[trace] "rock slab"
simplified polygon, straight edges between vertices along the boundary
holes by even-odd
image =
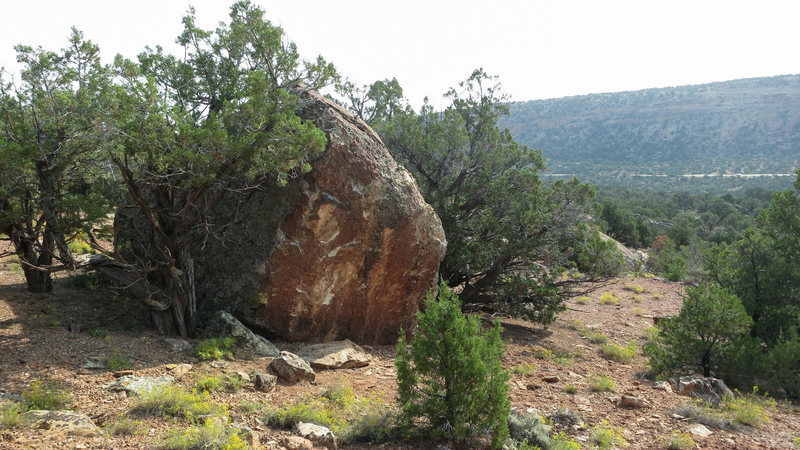
[[[316,446],[332,449],[336,449],[337,447],[335,436],[329,428],[311,423],[302,422],[298,422],[296,429],[298,435],[312,442]]]
[[[124,392],[129,396],[138,396],[156,389],[165,387],[170,385],[174,382],[174,378],[170,376],[150,377],[142,377],[130,375],[120,377],[112,383],[106,386],[112,391],[120,392]]]
[[[309,363],[293,353],[282,351],[280,356],[274,359],[268,367],[280,380],[289,383],[296,383],[302,381],[314,381],[316,376]]]
[[[204,330],[203,337],[226,337],[230,336],[234,338],[236,345],[237,351],[252,357],[274,357],[280,354],[279,349],[266,339],[254,333],[233,316],[225,311],[218,311],[207,324]]]
[[[670,383],[678,394],[698,398],[715,405],[719,404],[721,401],[727,397],[733,398],[734,394],[725,384],[721,379],[710,377],[688,376],[670,379]]]
[[[22,414],[22,421],[32,428],[47,430],[44,434],[59,436],[73,436],[94,437],[101,436],[102,432],[92,421],[89,417],[84,414],[73,411],[65,410],[32,410]]]
[[[331,370],[364,367],[368,365],[371,360],[371,356],[367,353],[361,347],[349,340],[344,340],[307,346],[298,351],[297,355],[309,363],[314,370]]]

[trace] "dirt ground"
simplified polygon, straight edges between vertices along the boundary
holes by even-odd
[[[674,431],[687,432],[691,423],[673,412],[688,399],[653,387],[653,382],[642,377],[647,360],[639,353],[627,365],[602,358],[599,344],[591,343],[588,334],[601,333],[617,344],[644,345],[643,330],[653,326],[653,317],[674,314],[680,309],[683,285],[650,278],[618,280],[589,294],[590,301],[569,300],[569,309],[547,328],[502,317],[505,344],[504,367],[511,371],[510,394],[513,409],[522,413],[531,408],[546,416],[566,409],[578,415],[584,424],[568,426],[563,431],[589,449],[592,426],[604,420],[620,430],[633,449],[666,448],[664,441]],[[91,290],[68,287],[65,278],[58,279],[54,294],[40,295],[25,292],[23,277],[8,258],[0,266],[0,397],[15,398],[36,379],[50,378],[68,385],[76,400],[75,409],[88,415],[98,426],[115,421],[130,408],[131,399],[102,387],[114,380],[112,371],[86,371],[79,368],[86,359],[116,353],[132,360],[134,373],[143,376],[166,375],[168,364],[189,363],[193,369],[175,382],[190,389],[200,376],[208,374],[265,371],[270,358],[208,362],[171,350],[162,337],[146,327],[147,312],[138,304],[106,289]],[[396,390],[393,346],[366,347],[374,360],[364,368],[318,372],[316,382],[279,386],[271,393],[256,392],[250,384],[235,392],[221,390],[212,393],[215,402],[228,404],[232,419],[250,426],[263,446],[289,432],[270,429],[259,420],[257,414],[246,415],[241,405],[257,401],[280,406],[308,392],[315,393],[347,379],[358,397],[381,392],[387,403],[393,402]],[[794,438],[800,435],[800,413],[797,407],[781,401],[778,408],[770,413],[771,420],[762,428],[736,431],[713,429],[709,437],[692,436],[698,449],[792,449]],[[18,429],[0,431],[0,448],[153,448],[169,429],[183,426],[175,421],[155,418],[144,418],[148,431],[141,435],[123,436],[42,438],[40,430]],[[634,395],[646,399],[649,405],[642,409],[624,409],[615,404],[621,395]],[[617,384],[614,392],[591,392],[592,377],[607,375]],[[346,446],[342,448],[423,448],[434,444],[393,442],[377,445]],[[598,300],[608,292],[620,299],[620,305],[603,304]],[[273,342],[282,350],[294,351],[303,346],[297,343]],[[633,285],[639,285],[644,291],[635,294]]]

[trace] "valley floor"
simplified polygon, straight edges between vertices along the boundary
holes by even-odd
[[[675,314],[680,308],[683,285],[650,278],[623,279],[588,293],[589,300],[573,299],[568,302],[569,310],[547,329],[517,320],[503,319],[505,348],[504,367],[511,372],[511,403],[517,413],[534,409],[544,416],[569,410],[584,423],[564,426],[563,431],[586,448],[591,448],[591,428],[604,420],[619,430],[633,449],[666,448],[666,441],[673,432],[688,432],[692,423],[674,412],[678,406],[691,400],[653,387],[653,382],[642,377],[647,360],[639,352],[627,364],[602,358],[599,334],[622,346],[634,343],[638,350],[644,344],[646,329],[653,326],[653,317]],[[54,379],[68,385],[76,400],[75,407],[99,425],[114,423],[127,414],[132,399],[103,387],[114,380],[111,370],[90,371],[79,369],[86,359],[117,354],[129,359],[137,376],[157,376],[169,374],[169,364],[191,363],[192,370],[176,379],[177,384],[191,389],[202,375],[265,372],[270,359],[205,362],[171,349],[162,338],[145,327],[146,310],[105,289],[89,290],[65,287],[64,279],[58,280],[55,294],[37,295],[25,292],[22,274],[8,272],[12,268],[7,260],[0,269],[0,397],[15,398],[36,379]],[[358,397],[378,392],[391,405],[396,389],[393,346],[366,347],[373,357],[372,363],[364,368],[318,372],[316,382],[279,386],[271,393],[256,392],[250,383],[235,392],[219,390],[211,394],[215,402],[227,404],[232,419],[252,427],[261,445],[268,447],[290,432],[270,429],[248,407],[258,402],[273,406],[288,404],[308,392],[317,393],[346,379]],[[157,446],[169,429],[186,426],[174,420],[152,417],[140,419],[146,424],[142,435],[110,435],[92,438],[52,435],[42,431],[19,428],[0,430],[0,448],[147,448]],[[781,401],[777,409],[770,412],[770,421],[760,428],[735,430],[712,429],[708,437],[692,436],[697,448],[710,449],[794,449],[793,439],[800,435],[800,413],[797,407]],[[616,405],[622,394],[644,398],[649,405],[641,409],[625,409]],[[433,444],[392,442],[378,445],[349,445],[341,448],[418,448]],[[617,386],[612,392],[593,392],[589,386],[600,376],[609,376]],[[296,351],[302,344],[274,342],[281,350]],[[600,303],[601,296],[611,293],[619,300],[619,305]]]

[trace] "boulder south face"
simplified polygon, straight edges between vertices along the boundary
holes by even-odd
[[[415,312],[428,290],[436,288],[438,268],[447,247],[439,218],[423,199],[411,174],[393,159],[377,134],[362,121],[331,101],[312,91],[298,92],[300,117],[311,121],[326,133],[329,142],[324,155],[313,164],[313,170],[297,181],[300,188],[293,208],[275,233],[275,246],[266,262],[264,274],[260,278],[261,297],[266,302],[254,312],[267,329],[291,340],[324,341],[347,339],[362,343],[387,343],[395,341],[401,328],[409,330],[415,326]]]
[[[362,121],[338,105],[315,92],[301,91],[296,93],[299,98],[299,115],[324,131],[328,139],[327,150],[312,163],[312,171],[281,188],[274,187],[252,192],[244,198],[220,202],[215,212],[216,223],[226,223],[235,215],[239,220],[228,229],[224,241],[211,240],[193,249],[200,324],[220,309],[231,312],[245,324],[264,334],[279,336],[289,340],[319,342],[347,339],[364,344],[395,343],[399,329],[412,330],[416,323],[415,313],[428,290],[436,288],[438,268],[447,247],[440,220],[422,197],[411,174],[393,159],[377,134]]]

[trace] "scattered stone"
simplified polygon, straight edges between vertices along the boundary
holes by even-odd
[[[707,437],[714,433],[704,425],[696,423],[689,426],[688,430],[690,434],[701,437]]]
[[[559,376],[555,375],[542,375],[542,380],[548,383],[556,383],[561,381]]]
[[[236,374],[237,377],[241,380],[245,382],[250,382],[251,380],[250,376],[246,373],[241,371],[237,371]]]
[[[85,361],[81,364],[80,368],[90,370],[103,370],[107,369],[107,363],[106,365],[107,358],[104,354],[103,355],[90,357]]]
[[[530,383],[526,385],[526,389],[529,390],[537,390],[541,388],[541,386],[537,384],[533,383]]]
[[[266,392],[270,392],[275,389],[277,382],[277,377],[273,375],[258,372],[254,374],[254,386],[257,391]]]
[[[667,315],[665,316],[653,316],[652,318],[654,325],[658,325],[661,321],[665,321],[670,319],[674,316]]]
[[[206,326],[203,333],[203,337],[223,337],[232,336],[236,343],[237,351],[251,357],[274,357],[279,355],[279,349],[266,339],[254,333],[233,316],[225,311],[218,311],[209,321]]]
[[[670,383],[665,381],[658,381],[653,384],[653,388],[656,389],[663,390],[669,393],[672,393],[672,389]]]
[[[290,383],[296,383],[300,381],[309,381],[313,382],[315,379],[315,373],[307,361],[290,352],[282,351],[279,356],[270,363],[269,368],[277,377],[283,381]]]
[[[172,376],[180,377],[190,372],[193,368],[191,364],[185,363],[179,364],[167,364],[166,367]]]
[[[193,347],[188,341],[180,339],[168,338],[164,338],[163,341],[172,352],[181,353],[193,353]]]
[[[324,447],[330,449],[336,449],[337,447],[335,436],[329,428],[310,423],[302,422],[298,422],[296,429],[297,433],[302,437],[311,441],[316,446]]]
[[[126,376],[133,375],[135,371],[127,369],[129,370],[118,370],[114,372],[113,373],[114,378],[119,378],[123,376]]]
[[[646,399],[640,397],[627,395],[623,395],[618,404],[618,406],[625,408],[644,408],[650,406]]]
[[[349,340],[331,342],[316,344],[304,347],[296,354],[309,363],[314,370],[357,368],[367,366],[371,360],[371,356],[367,353],[361,347]]]
[[[299,436],[283,436],[278,442],[282,449],[291,450],[313,450],[314,447],[312,442],[309,440]]]
[[[717,405],[726,397],[733,397],[733,393],[725,384],[721,379],[711,377],[685,376],[677,379],[673,378],[669,380],[672,386],[676,391],[680,395],[690,396],[694,398],[699,398],[707,402]]]
[[[102,432],[92,421],[87,415],[78,412],[63,410],[32,410],[21,415],[22,422],[27,424],[31,428],[45,430],[43,433],[51,436],[72,436],[95,437],[101,436]]]
[[[249,427],[243,424],[235,423],[230,425],[230,426],[236,430],[240,438],[251,448],[259,448],[257,434]]]
[[[154,389],[171,385],[175,379],[171,376],[149,377],[141,377],[129,375],[121,377],[108,385],[103,386],[108,388],[113,392],[124,392],[129,396],[137,396],[150,391]]]

